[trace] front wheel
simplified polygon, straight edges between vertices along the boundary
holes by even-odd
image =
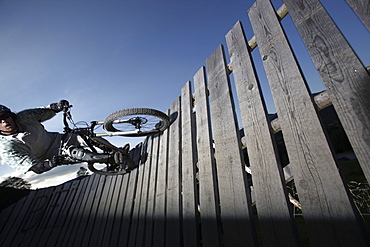
[[[145,136],[157,133],[163,131],[168,128],[170,122],[170,118],[164,113],[160,111],[152,109],[146,108],[130,108],[117,111],[109,115],[104,121],[104,126],[107,131],[116,132],[122,132],[121,136],[129,136],[133,137],[140,136]]]

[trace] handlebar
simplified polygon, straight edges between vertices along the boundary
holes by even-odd
[[[60,107],[61,107],[63,112],[66,113],[64,112],[69,112],[71,107],[73,107],[72,104],[71,106],[67,100],[61,100],[59,103]]]
[[[64,131],[67,133],[72,131],[72,130],[69,126],[67,119],[72,120],[72,117],[70,111],[71,107],[73,107],[73,106],[69,104],[69,102],[65,100],[61,100],[60,103],[61,107],[62,105],[63,117],[63,123],[65,127],[64,126]]]

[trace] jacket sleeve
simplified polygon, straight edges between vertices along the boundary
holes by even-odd
[[[17,116],[21,116],[22,118],[26,118],[36,120],[39,122],[43,122],[55,116],[56,114],[53,110],[46,108],[33,108],[35,109],[31,109],[20,111],[22,112],[17,113]]]

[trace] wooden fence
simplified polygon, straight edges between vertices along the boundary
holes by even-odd
[[[225,50],[221,44],[195,75],[192,83],[186,83],[168,111],[173,123],[163,134],[149,137],[130,152],[139,167],[126,176],[106,176],[94,175],[50,188],[37,190],[3,211],[0,217],[0,246],[211,246],[369,246],[368,234],[353,201],[318,114],[323,105],[333,105],[353,148],[366,179],[370,182],[370,109],[369,105],[370,85],[369,74],[318,0],[284,0],[285,4],[276,12],[268,0],[257,0],[248,12],[255,37],[247,41],[240,21],[227,33],[226,40],[230,63],[226,64]],[[313,98],[308,89],[304,78],[279,21],[288,11],[326,87],[326,92]],[[279,118],[270,123],[251,52],[255,47],[259,49]],[[289,181],[293,178],[304,217],[294,215],[284,176],[290,170]],[[368,0],[348,1],[368,29],[370,29]],[[283,169],[274,136],[281,129],[290,164]],[[237,120],[235,105],[239,106],[244,135],[243,140]],[[235,102],[232,93],[233,81],[239,98]]]

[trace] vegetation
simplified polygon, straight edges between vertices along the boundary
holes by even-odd
[[[4,209],[20,200],[22,198],[26,196],[30,193],[31,184],[29,183],[25,180],[21,178],[15,177],[8,177],[8,179],[4,180],[0,185],[0,198],[1,196],[0,205],[0,212]]]
[[[18,189],[7,187],[0,187],[0,198],[1,196],[0,205],[0,212],[4,209],[15,203],[21,199],[26,196],[30,193],[30,190],[26,189]]]
[[[76,177],[79,178],[80,178],[90,175],[90,174],[87,168],[83,167],[79,167],[81,168],[77,171],[77,173]]]
[[[28,189],[28,191],[31,187],[31,184],[29,183],[25,180],[21,178],[17,177],[8,177],[8,179],[4,180],[1,184],[0,182],[0,187],[5,187],[19,189]]]

